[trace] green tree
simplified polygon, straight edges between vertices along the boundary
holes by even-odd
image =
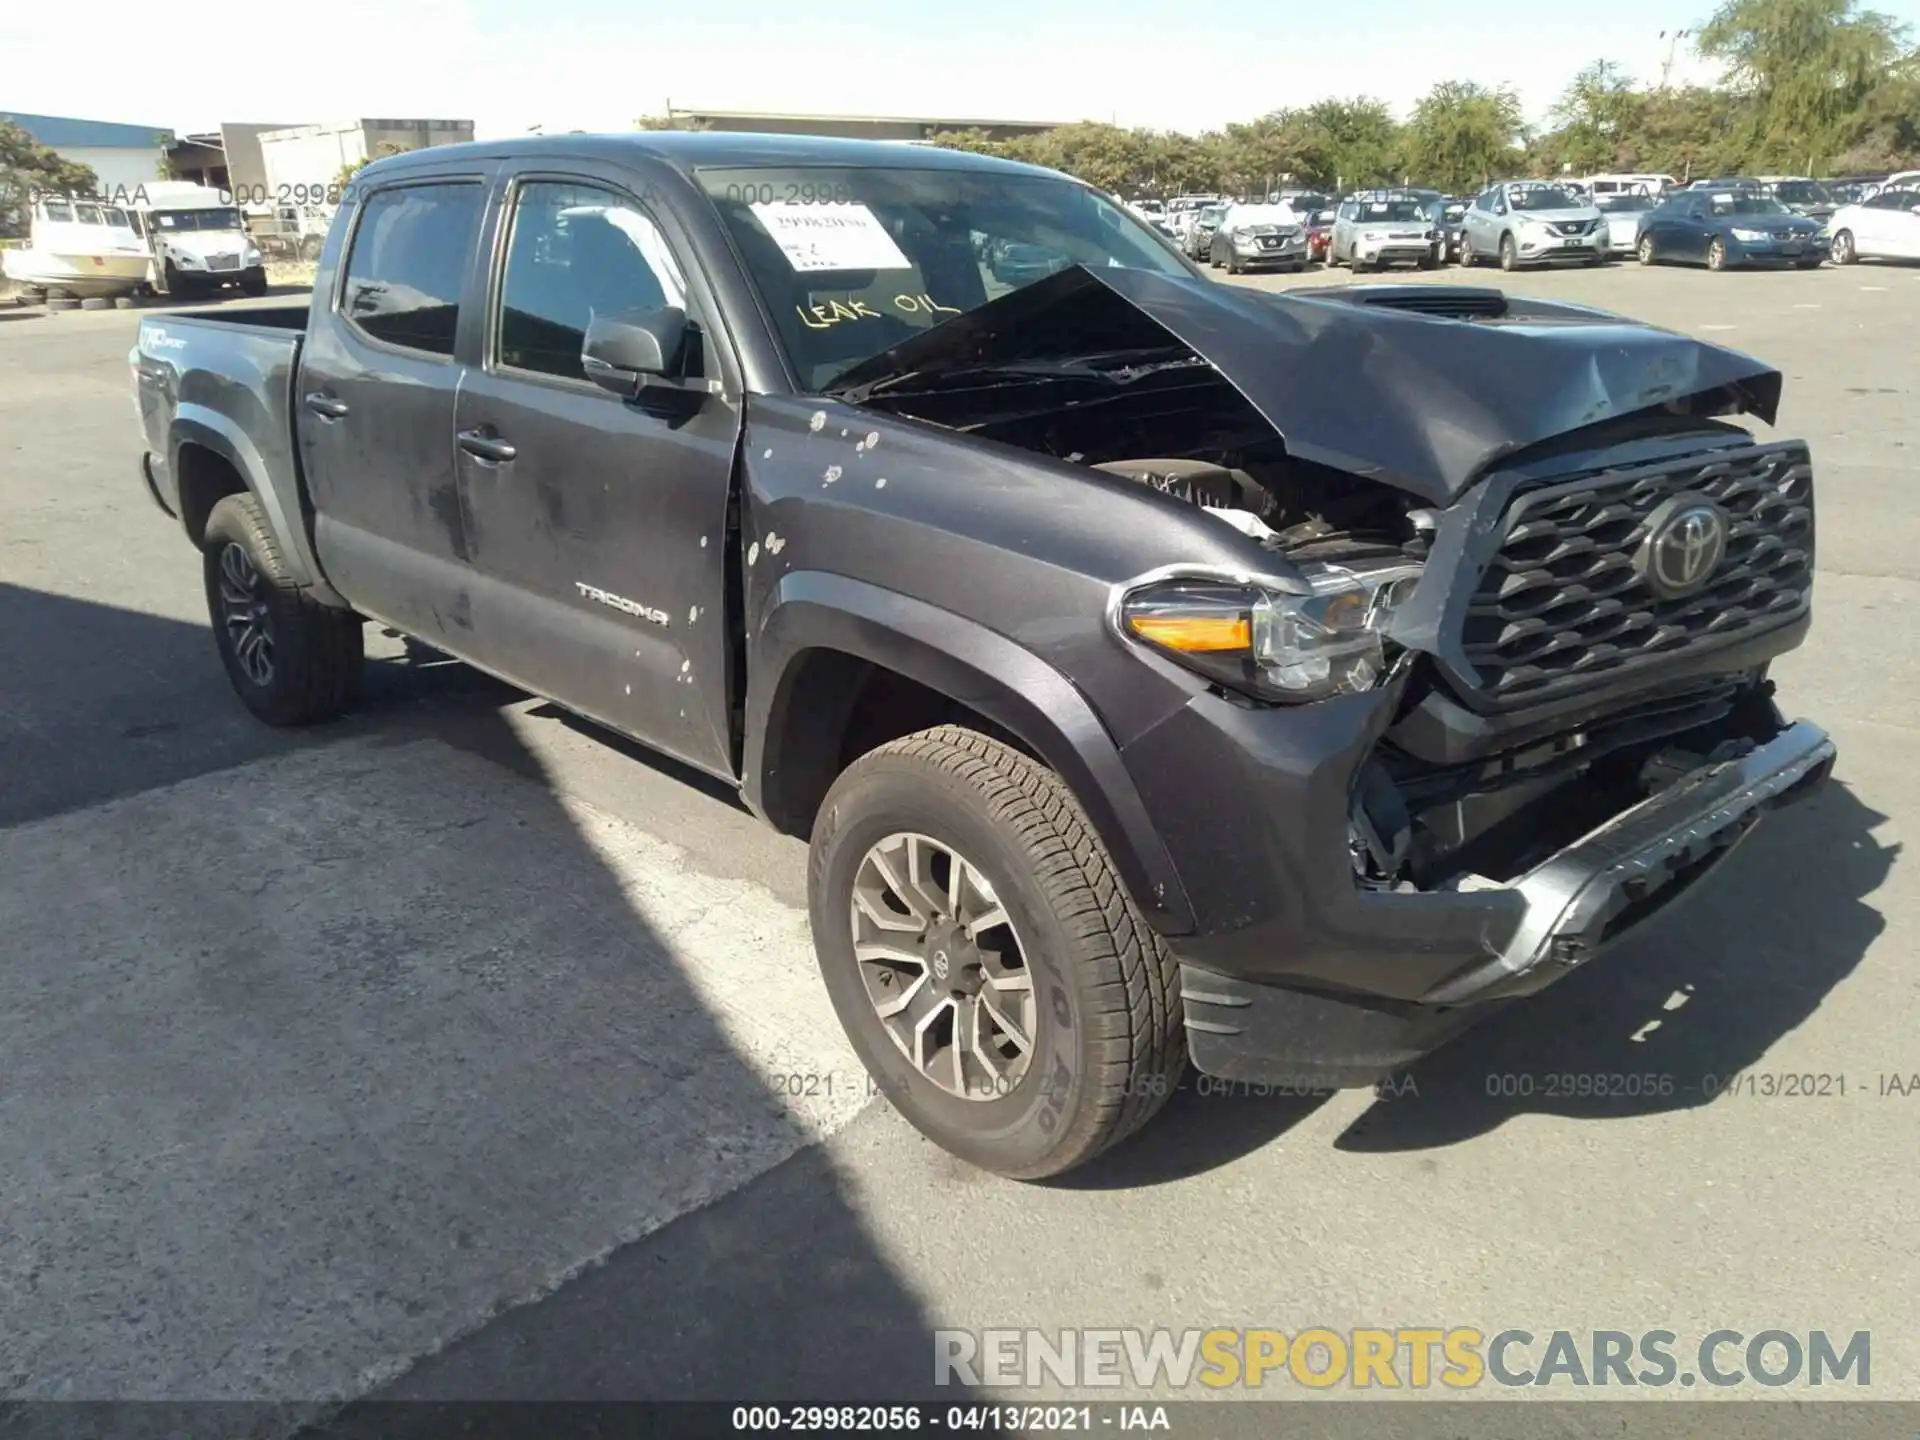
[[[1859,9],[1857,0],[1725,0],[1696,37],[1700,54],[1725,64],[1731,89],[1751,102],[1742,136],[1749,163],[1757,168],[1818,166],[1832,157],[1859,128],[1869,99],[1901,54],[1907,28],[1880,12]]]
[[[1579,72],[1556,104],[1550,117],[1556,127],[1535,144],[1535,167],[1547,173],[1557,173],[1563,164],[1578,175],[1620,168],[1622,149],[1630,143],[1642,121],[1647,98],[1634,84],[1622,67],[1609,60],[1596,60]]]
[[[46,190],[90,195],[99,189],[98,177],[90,167],[66,159],[37,141],[21,126],[0,120],[0,233],[15,235],[25,233],[27,214],[34,192]]]
[[[979,129],[935,132],[930,138],[933,144],[940,147],[966,152],[1006,158],[1006,143]]]
[[[374,154],[343,165],[336,174],[335,181],[344,190],[359,172],[375,159],[405,152],[408,147],[387,140],[377,146]]]
[[[1311,158],[1308,170],[1312,183],[1329,188],[1347,189],[1391,182],[1401,171],[1402,132],[1386,102],[1369,97],[1321,100],[1303,111]]]
[[[1490,88],[1470,81],[1446,81],[1439,84],[1418,102],[1406,128],[1404,159],[1407,172],[1419,182],[1461,193],[1487,183],[1496,174],[1516,169],[1524,163],[1525,128],[1518,96],[1507,87]]]

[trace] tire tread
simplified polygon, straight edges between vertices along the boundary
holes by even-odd
[[[1135,1133],[1163,1107],[1186,1067],[1187,1051],[1177,963],[1132,901],[1086,817],[1059,776],[1032,758],[982,733],[956,725],[943,725],[888,742],[855,764],[894,756],[946,773],[980,794],[994,818],[1011,828],[1029,858],[1033,876],[1064,927],[1077,940],[1087,1027],[1094,1040],[1092,1060],[1094,1092],[1076,1133],[1065,1136],[1047,1171],[1052,1174],[1088,1159]]]

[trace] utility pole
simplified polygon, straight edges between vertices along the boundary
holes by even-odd
[[[1669,40],[1666,54],[1662,65],[1660,88],[1664,91],[1670,88],[1670,75],[1675,63],[1677,50],[1681,42],[1693,34],[1690,30],[1681,29],[1672,32],[1660,31],[1660,38]]]

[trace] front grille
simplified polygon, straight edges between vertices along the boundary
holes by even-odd
[[[1463,621],[1462,654],[1477,676],[1479,692],[1502,704],[1546,698],[1701,645],[1715,645],[1775,626],[1801,613],[1808,604],[1813,562],[1813,511],[1810,457],[1803,445],[1788,443],[1717,452],[1711,458],[1607,472],[1519,494],[1507,508],[1496,553],[1481,575]],[[1719,505],[1729,522],[1725,552],[1709,580],[1688,595],[1662,599],[1642,578],[1635,561],[1656,508],[1681,494],[1703,496]]]
[[[1589,233],[1596,222],[1590,221],[1580,222],[1556,222],[1553,227],[1556,233],[1562,236],[1569,237],[1583,235]]]
[[[210,269],[220,271],[240,269],[240,255],[215,255],[208,258],[208,265]]]

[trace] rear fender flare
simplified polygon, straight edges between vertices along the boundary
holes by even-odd
[[[289,497],[284,492],[287,487],[274,482],[270,468],[254,443],[232,419],[208,407],[184,402],[177,410],[170,427],[168,463],[175,478],[181,476],[181,450],[188,445],[199,445],[230,465],[259,504],[280,546],[281,556],[293,580],[323,603],[347,609],[346,601],[327,584],[311,546],[304,515],[300,512],[297,493]]]
[[[782,576],[762,613],[749,665],[742,796],[764,818],[770,793],[779,785],[783,757],[768,739],[787,736],[798,660],[814,649],[841,652],[904,676],[973,709],[1014,736],[1061,776],[1086,814],[1144,916],[1163,935],[1191,932],[1194,917],[1177,872],[1109,733],[1070,679],[1010,638],[916,598],[825,572],[795,572]]]

